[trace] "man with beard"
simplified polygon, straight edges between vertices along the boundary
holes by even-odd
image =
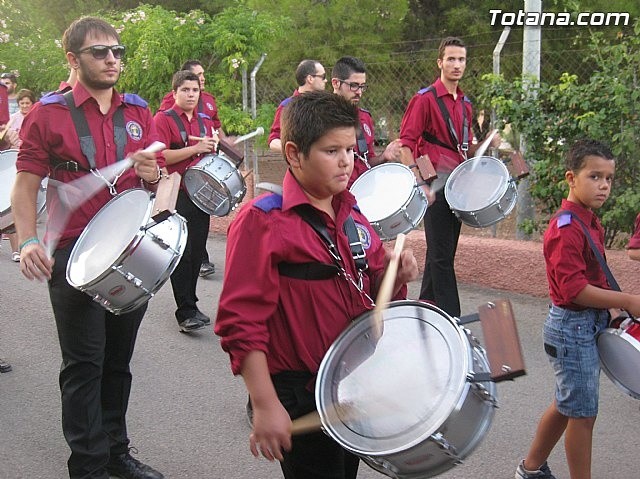
[[[401,143],[397,140],[390,142],[381,156],[377,156],[374,149],[375,142],[373,120],[370,113],[366,110],[359,107],[360,100],[368,87],[366,83],[366,68],[364,62],[357,58],[350,56],[344,56],[337,61],[333,68],[331,83],[335,93],[345,98],[358,107],[360,129],[356,132],[357,138],[355,153],[354,167],[348,185],[349,189],[356,179],[371,167],[376,166],[387,161],[399,161]]]
[[[68,466],[70,478],[108,479],[110,475],[127,479],[160,479],[165,476],[131,456],[125,419],[132,379],[129,365],[133,352],[138,330],[147,307],[146,303],[130,313],[114,316],[88,295],[67,283],[65,272],[73,246],[88,223],[112,197],[111,189],[117,194],[140,185],[152,191],[160,180],[164,158],[142,150],[158,139],[152,117],[145,101],[136,95],[118,93],[114,88],[121,72],[121,60],[125,50],[115,29],[105,21],[92,17],[83,17],[73,22],[63,35],[63,44],[69,64],[77,73],[77,82],[70,92],[46,96],[35,105],[23,124],[22,146],[17,159],[17,175],[12,195],[12,204],[20,246],[20,269],[29,280],[47,280],[62,356],[60,376],[63,433],[71,450]],[[126,157],[135,163],[111,184],[112,188],[104,188],[79,206],[62,230],[57,246],[51,259],[38,239],[36,227],[36,197],[42,178],[48,176],[66,184]],[[55,196],[48,204],[48,229],[56,225],[56,213],[62,206]],[[98,246],[94,255],[102,254]]]

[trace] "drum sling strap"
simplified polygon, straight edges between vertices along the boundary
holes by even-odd
[[[172,143],[170,146],[170,149],[180,149],[188,146],[188,136],[184,124],[178,115],[176,111],[172,109],[165,110],[165,114],[173,118],[179,130],[183,145],[177,145]],[[204,137],[206,134],[206,132],[203,120],[197,112],[194,112],[197,118],[200,133],[200,137]]]
[[[365,164],[369,169],[371,168],[368,162],[368,147],[364,133],[361,127],[357,133],[356,137],[357,141],[357,145],[358,151],[357,155]]]
[[[571,216],[571,218],[575,219],[581,227],[597,260],[598,261],[610,287],[616,291],[621,291],[621,289],[613,274],[607,264],[606,260],[598,249],[589,233],[588,228],[580,218],[572,212],[567,210],[561,210],[555,215],[556,217],[567,214]],[[610,318],[613,320],[618,320],[625,319],[628,317],[632,317],[629,313],[625,311],[628,316],[623,315],[617,318]]]
[[[278,270],[281,275],[298,279],[311,280],[321,280],[331,278],[339,274],[343,270],[342,261],[338,250],[329,233],[323,220],[313,207],[305,203],[294,208],[303,220],[309,224],[320,237],[328,248],[335,264],[329,264],[312,262],[306,263],[279,263]],[[343,229],[349,240],[352,257],[359,272],[365,271],[368,267],[367,258],[352,217],[348,216],[344,224]]]
[[[82,171],[87,172],[96,169],[95,157],[96,151],[95,144],[90,132],[83,110],[77,107],[74,100],[72,91],[67,91],[64,96],[71,115],[80,144],[81,150],[89,163],[90,169],[86,169],[74,161],[54,162],[53,174],[59,169],[74,172]],[[123,160],[125,155],[125,149],[127,141],[127,135],[125,127],[123,107],[118,107],[113,116],[114,140],[117,150],[117,161]]]
[[[452,120],[444,102],[437,94],[434,87],[430,86],[427,90],[432,93],[441,112],[443,120],[447,126],[452,144],[446,144],[430,133],[426,131],[422,132],[422,137],[426,142],[434,144],[462,154],[466,159],[466,154],[469,145],[468,130],[468,124],[466,116],[466,110],[463,99],[462,105],[463,123],[463,141],[460,143]]]

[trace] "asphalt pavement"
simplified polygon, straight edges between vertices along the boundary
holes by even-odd
[[[138,458],[164,473],[167,479],[275,479],[281,477],[279,465],[251,456],[248,447],[249,429],[245,415],[246,394],[242,380],[231,375],[227,357],[210,327],[192,334],[180,334],[173,314],[174,306],[170,285],[166,284],[151,301],[141,328],[132,365],[134,380],[128,416],[129,434]],[[0,479],[67,478],[66,465],[68,450],[61,431],[58,375],[60,356],[53,317],[45,284],[30,282],[21,276],[17,264],[11,262],[8,241],[2,241],[0,252],[0,357],[8,358],[14,370],[0,375]],[[493,299],[508,298],[513,305],[528,375],[497,385],[499,407],[489,430],[478,447],[462,464],[439,476],[446,479],[479,478],[513,478],[516,465],[526,452],[540,415],[552,400],[553,378],[541,345],[541,326],[546,314],[547,300],[474,286],[460,285],[463,314],[475,312],[478,306]],[[603,374],[602,379],[600,415],[595,427],[592,477],[602,479],[638,478],[640,469],[639,402],[623,394]],[[199,281],[200,308],[214,319],[223,276],[225,239],[223,235],[211,235],[207,247],[217,270],[213,276]],[[569,479],[563,448],[561,443],[548,461],[557,479]],[[358,479],[385,478],[362,463]],[[478,322],[468,326],[483,342]],[[409,297],[416,297],[418,284],[411,284]]]

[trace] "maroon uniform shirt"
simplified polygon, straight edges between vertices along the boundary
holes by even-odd
[[[222,126],[218,114],[218,109],[216,103],[215,97],[211,94],[202,90],[200,93],[200,99],[198,103],[197,111],[206,115],[211,119],[216,130],[220,130]],[[170,92],[165,95],[159,108],[158,112],[166,110],[170,108],[175,104],[175,100],[173,97],[173,92]],[[211,132],[210,130],[206,136],[211,136]]]
[[[273,139],[280,139],[281,135],[281,126],[280,124],[282,111],[285,106],[290,102],[292,98],[300,94],[297,89],[293,92],[292,96],[287,98],[280,103],[276,110],[272,124],[267,142],[268,146]]]
[[[160,111],[155,115],[154,120],[159,138],[169,149],[178,149],[196,144],[198,140],[191,140],[187,139],[187,146],[182,140],[179,128],[173,117],[168,115],[164,111]],[[214,127],[211,119],[204,114],[194,114],[190,120],[181,108],[174,104],[171,109],[177,113],[185,128],[186,134],[198,137],[201,135],[198,117],[199,116],[203,123],[206,136],[211,136],[211,128]],[[207,155],[201,154],[191,157],[174,164],[167,165],[167,169],[169,173],[178,172],[182,177],[187,168],[195,164]]]
[[[550,297],[554,305],[573,310],[582,310],[587,308],[573,302],[580,292],[589,284],[604,289],[610,289],[603,271],[591,248],[583,230],[577,220],[563,215],[555,215],[551,220],[547,229],[544,234],[543,250],[546,266]],[[595,214],[591,211],[573,202],[563,199],[561,209],[571,211],[586,225],[598,249],[605,258],[604,237],[604,230]]]
[[[410,148],[416,158],[422,155],[428,155],[436,171],[442,173],[449,173],[465,159],[462,154],[445,147],[427,142],[422,136],[425,131],[434,136],[443,143],[454,147],[447,126],[437,102],[432,92],[425,88],[412,97],[406,109],[401,123],[400,134],[400,140],[403,146]],[[460,88],[457,89],[457,96],[456,100],[447,90],[439,78],[430,86],[435,89],[437,97],[442,99],[449,113],[459,140],[463,140],[463,107],[466,111],[466,119],[468,130],[468,141],[470,145],[473,139],[472,122],[472,107],[471,103]]]
[[[55,161],[74,161],[87,170],[91,167],[81,150],[79,140],[69,109],[63,96],[54,94],[46,97],[37,102],[25,118],[21,133],[22,143],[18,156],[16,166],[18,172],[24,171],[43,177],[51,173],[53,178],[63,182],[69,182],[90,173],[81,171],[73,172],[59,169],[53,174]],[[76,106],[83,109],[96,149],[95,162],[98,169],[114,163],[117,156],[117,147],[114,140],[113,116],[117,108],[122,105],[127,136],[125,156],[148,146],[158,139],[152,117],[145,101],[136,95],[120,94],[114,90],[109,112],[105,115],[101,113],[97,102],[87,91],[80,82],[72,89]],[[93,217],[112,197],[106,186],[73,213],[60,239],[59,247],[63,247],[70,241],[78,236]],[[141,183],[133,168],[129,168],[117,181],[116,188],[118,193],[134,187],[140,187]],[[47,206],[50,212],[58,208],[56,195],[49,195],[51,202]],[[164,157],[158,154],[158,165],[164,167]]]
[[[373,121],[371,115],[368,111],[358,107],[359,118],[361,129],[361,133],[366,141],[368,150],[367,155],[367,161],[376,157],[374,147],[375,142]],[[354,167],[348,183],[348,188],[350,188],[355,180],[363,174],[368,168],[363,159],[363,152],[361,152],[357,143],[356,144],[356,154],[354,160]]]
[[[634,232],[630,240],[628,245],[628,249],[640,249],[640,213],[636,218],[634,228]]]
[[[0,84],[0,125],[6,125],[10,118],[8,106],[8,95],[7,88],[4,84]]]
[[[332,265],[332,260],[326,245],[319,236],[293,209],[297,205],[308,203],[308,199],[291,173],[287,170],[283,184],[282,206],[274,206],[275,195],[262,195],[243,207],[229,228],[223,289],[219,301],[215,332],[220,336],[223,349],[229,353],[233,374],[239,374],[246,355],[251,351],[257,350],[266,353],[269,370],[272,375],[282,371],[307,371],[316,373],[326,352],[337,337],[358,315],[373,308],[352,285],[339,276],[323,280],[303,280],[279,275],[278,264],[282,262],[293,263],[319,262]],[[342,225],[349,214],[353,216],[370,265],[364,276],[364,290],[371,296],[370,286],[378,282],[385,266],[385,254],[382,243],[363,215],[354,209],[355,198],[346,190],[334,197],[333,204],[336,214],[335,223],[328,215],[321,213],[344,261],[347,272],[356,279],[356,272],[347,237],[343,232]],[[394,299],[406,298],[405,286]]]

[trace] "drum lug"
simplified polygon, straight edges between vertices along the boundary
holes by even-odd
[[[122,267],[118,267],[113,269],[123,276],[126,281],[130,283],[134,286],[139,289],[142,289],[146,291],[146,289],[142,287],[143,283],[143,281],[130,272],[125,272],[120,268]]]
[[[481,400],[491,404],[495,408],[499,408],[498,404],[497,399],[493,396],[491,394],[485,386],[478,382],[473,383],[473,394]]]
[[[395,479],[399,479],[402,477],[399,475],[400,471],[396,466],[385,459],[380,459],[375,457],[367,456],[368,459],[384,469],[384,474]]]
[[[455,464],[462,464],[462,460],[458,455],[455,446],[451,445],[446,439],[440,432],[430,435],[430,439],[434,441],[439,448],[444,451],[445,454],[453,459]]]
[[[110,301],[99,294],[95,294],[92,299],[108,310],[110,309],[111,303]]]

